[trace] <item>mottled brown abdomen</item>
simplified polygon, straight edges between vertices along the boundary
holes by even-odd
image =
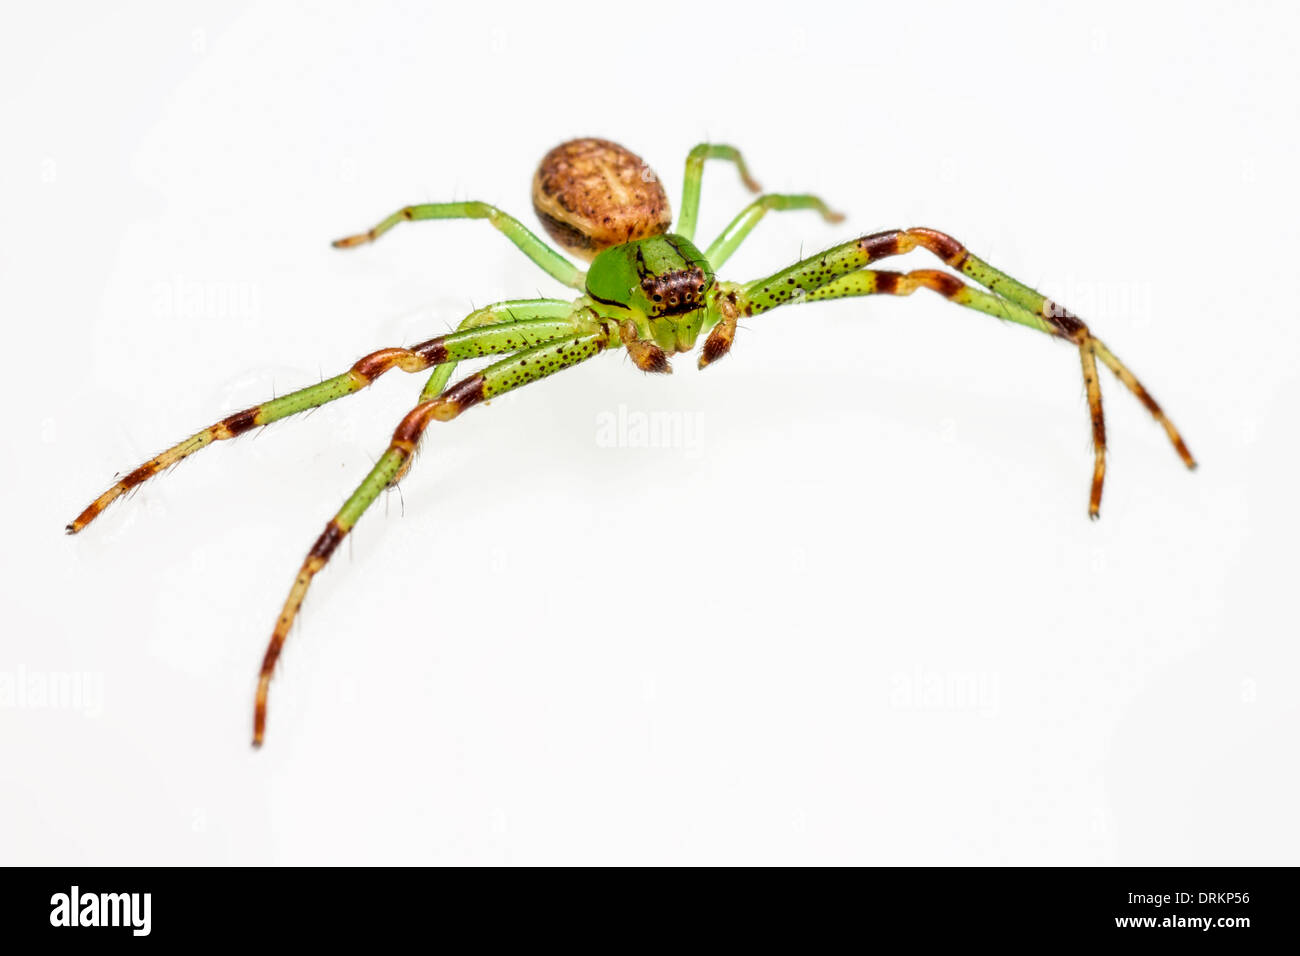
[[[532,192],[534,209],[549,235],[567,251],[589,261],[602,250],[626,242],[662,234],[669,230],[673,218],[666,194],[652,170],[637,156],[620,145],[601,139],[587,138],[568,141],[547,152],[535,174]]]

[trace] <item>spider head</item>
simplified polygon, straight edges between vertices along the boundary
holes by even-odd
[[[630,242],[605,250],[596,256],[587,274],[586,291],[590,297],[601,303],[622,309],[647,320],[655,342],[668,353],[691,351],[702,326],[707,297],[714,284],[714,273],[703,255],[688,239],[669,234]]]

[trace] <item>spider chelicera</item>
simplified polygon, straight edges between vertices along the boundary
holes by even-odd
[[[625,147],[588,137],[563,143],[544,156],[533,181],[533,205],[549,236],[570,253],[591,263],[585,272],[500,209],[481,202],[432,203],[405,207],[364,233],[335,241],[340,249],[368,243],[404,220],[487,219],[543,270],[580,294],[573,300],[542,298],[505,301],[475,310],[452,332],[409,347],[384,348],[360,359],[347,372],[224,418],[139,466],[90,504],[66,529],[76,534],[124,493],[205,446],[357,392],[393,367],[409,372],[433,371],[415,406],[400,422],[385,453],[329,523],[308,553],[278,617],[260,671],[254,714],[254,745],[263,742],[269,684],[284,643],[311,582],[370,505],[408,470],[418,443],[429,423],[450,421],[470,407],[620,346],[643,372],[670,373],[669,355],[693,350],[700,335],[707,332],[697,363],[702,369],[728,353],[740,319],[792,303],[878,294],[906,295],[925,287],[964,307],[1032,328],[1074,344],[1079,352],[1091,415],[1094,461],[1088,514],[1098,518],[1104,477],[1106,440],[1097,362],[1106,365],[1161,424],[1187,467],[1196,463],[1176,429],[1138,380],[1077,316],[975,256],[953,237],[929,228],[896,229],[860,236],[757,280],[739,284],[718,279],[715,274],[768,211],[811,209],[832,223],[843,219],[815,195],[763,194],[746,207],[702,253],[693,243],[705,160],[720,159],[734,163],[748,189],[760,191],[736,148],[702,143],[687,155],[681,214],[674,232],[666,193],[647,165]],[[927,250],[982,290],[945,271],[924,269],[904,273],[867,268],[874,262],[919,248]],[[449,386],[457,362],[491,355],[506,357]]]

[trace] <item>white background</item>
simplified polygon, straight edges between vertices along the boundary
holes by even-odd
[[[1092,4],[1073,12],[996,4],[751,5],[729,14],[692,4],[244,5],[238,3],[28,6],[1,36],[0,289],[5,348],[0,750],[0,861],[7,863],[1297,863],[1297,416],[1296,7],[1292,4]],[[565,137],[595,134],[622,141],[656,167],[676,204],[685,152],[701,139],[739,144],[767,189],[818,192],[850,218],[835,227],[806,212],[769,216],[722,274],[748,280],[862,231],[931,224],[1075,310],[1136,370],[1181,427],[1203,466],[1188,474],[1140,405],[1103,371],[1112,453],[1101,522],[1086,519],[1091,441],[1076,352],[1061,342],[952,307],[936,296],[827,303],[750,320],[728,359],[702,374],[682,355],[672,377],[645,377],[617,352],[432,429],[399,496],[379,502],[316,582],[273,688],[267,747],[248,746],[256,671],[276,612],[307,548],[377,455],[422,383],[395,370],[364,394],[198,455],[69,539],[62,526],[119,473],[218,417],[344,369],[362,353],[444,332],[475,304],[564,291],[483,223],[414,224],[348,254],[327,244],[410,202],[478,197],[531,221],[528,188],[537,158]],[[703,242],[748,201],[732,169],[711,164],[704,183]],[[622,414],[629,424],[654,413],[680,428],[667,447],[639,447],[636,431],[601,432]],[[37,691],[63,679],[84,693],[41,706]]]

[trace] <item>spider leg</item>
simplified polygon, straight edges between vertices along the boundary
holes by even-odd
[[[441,219],[486,219],[542,269],[565,285],[580,290],[584,287],[585,272],[576,266],[529,230],[515,218],[492,205],[476,201],[431,203],[407,206],[390,215],[368,231],[336,240],[333,245],[338,248],[348,248],[371,242],[400,222]]]
[[[1079,319],[1041,294],[970,254],[957,240],[935,230],[918,228],[877,233],[844,243],[769,276],[741,287],[719,286],[721,320],[706,341],[701,359],[715,360],[725,354],[734,335],[736,315],[754,315],[791,302],[880,293],[906,295],[921,287],[929,288],[964,306],[1022,324],[1073,343],[1079,350],[1091,417],[1095,458],[1089,505],[1089,517],[1098,518],[1105,471],[1105,425],[1096,361],[1099,357],[1143,403],[1162,426],[1187,467],[1195,468],[1195,461],[1178,432],[1149,393]],[[919,270],[906,274],[861,269],[866,264],[888,256],[905,253],[919,246],[928,250],[994,294],[975,289],[953,276],[937,270]]]
[[[78,533],[124,493],[215,441],[233,438],[250,430],[358,392],[394,366],[408,372],[419,372],[441,363],[453,363],[459,359],[507,352],[573,333],[572,302],[541,299],[499,303],[473,312],[462,324],[495,320],[497,324],[439,336],[409,348],[383,348],[360,359],[345,373],[230,415],[141,464],[94,500],[65,528],[68,534]]]
[[[818,211],[826,222],[835,224],[844,220],[843,214],[833,211],[818,197],[805,194],[764,194],[747,206],[723,231],[706,250],[705,257],[715,270],[725,263],[769,210],[781,211],[811,209]]]
[[[1094,448],[1094,468],[1090,491],[1089,516],[1095,521],[1099,516],[1101,499],[1106,466],[1106,433],[1100,385],[1096,364],[1095,343],[1090,339],[1079,346],[1079,351],[1087,399],[1089,406]]]
[[[753,179],[739,150],[729,145],[701,143],[697,145],[689,152],[686,163],[682,194],[682,207],[673,232],[693,241],[697,223],[704,163],[708,159],[722,159],[734,162],[745,186],[752,192],[758,193],[762,187]]]
[[[909,295],[919,288],[928,288],[958,304],[986,314],[1054,334],[1059,334],[1042,316],[997,295],[971,287],[951,274],[937,270],[915,270],[906,274],[895,272],[863,269],[843,276],[811,291],[804,298],[809,301],[873,294]],[[1094,471],[1090,494],[1089,513],[1091,518],[1098,518],[1105,471],[1106,434],[1101,394],[1095,359],[1100,355],[1098,340],[1090,338],[1079,346],[1080,356],[1091,421],[1094,451]],[[1174,427],[1159,413],[1161,419],[1170,430]],[[1177,433],[1173,431],[1177,447],[1182,445]],[[1134,378],[1134,385],[1141,389]]]
[[[513,300],[499,303],[476,310],[468,315],[456,328],[457,332],[479,327],[538,318],[571,318],[575,308],[575,302],[556,299],[533,299],[529,300]],[[449,361],[436,366],[422,391],[420,401],[425,401],[434,397],[446,387],[459,364],[455,361]]]
[[[314,576],[323,569],[334,551],[380,494],[404,475],[422,435],[429,423],[450,421],[468,408],[579,363],[620,342],[616,325],[581,309],[574,316],[573,334],[528,348],[458,382],[434,398],[416,405],[400,422],[386,451],[330,522],[310,550],[299,571],[275,625],[261,667],[256,695],[253,744],[259,747],[264,737],[269,685],[285,641]]]
[[[1180,457],[1189,469],[1196,468],[1196,462],[1177,430],[1164,414],[1160,407],[1136,378],[1090,331],[1080,319],[1068,310],[972,254],[956,239],[936,230],[924,228],[913,228],[900,232],[882,233],[875,237],[877,243],[888,244],[892,238],[899,243],[896,252],[883,254],[899,254],[920,246],[942,259],[950,266],[981,285],[1041,316],[1052,326],[1052,333],[1080,345],[1082,351],[1084,341],[1091,343],[1092,350],[1136,396],[1165,430]]]
[[[1125,365],[1119,361],[1099,339],[1092,337],[1092,343],[1095,354],[1139,400],[1162,426],[1182,459],[1188,467],[1194,469],[1196,462],[1174,425],[1165,414],[1160,406]]]

